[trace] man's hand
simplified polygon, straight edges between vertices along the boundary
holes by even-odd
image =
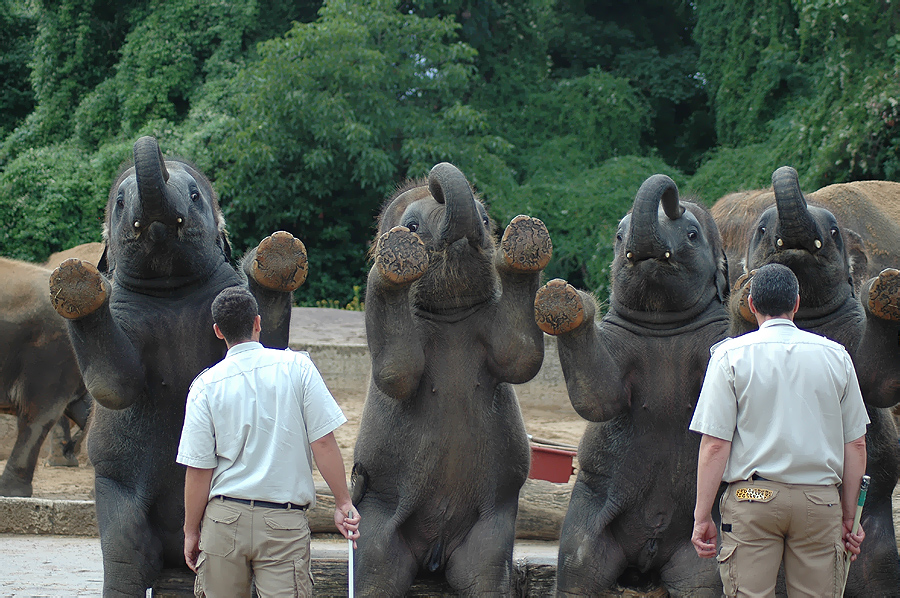
[[[339,531],[349,540],[353,540],[354,549],[357,548],[356,541],[360,536],[358,529],[361,518],[357,510],[353,507],[351,502],[349,507],[344,506],[336,507],[334,517],[335,524]]]
[[[200,551],[199,547],[200,535],[199,530],[189,533],[185,533],[184,552],[185,561],[189,568],[195,573],[197,573],[197,561]]]
[[[853,562],[861,552],[861,544],[865,537],[865,533],[861,525],[860,525],[856,534],[852,534],[853,519],[842,519],[842,537],[844,544],[845,550],[850,553],[850,558]]]
[[[716,551],[717,529],[711,517],[712,516],[708,516],[701,520],[695,520],[691,540],[699,557],[704,558],[710,558],[716,556]]]

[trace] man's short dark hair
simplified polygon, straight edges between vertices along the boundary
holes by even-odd
[[[211,307],[213,319],[228,342],[244,341],[251,338],[255,318],[258,314],[258,305],[256,300],[247,288],[237,286],[225,288],[219,293],[213,301]]]
[[[765,316],[778,316],[790,313],[793,311],[799,291],[798,281],[794,273],[786,266],[779,264],[768,264],[756,270],[751,280],[750,294],[756,311]]]

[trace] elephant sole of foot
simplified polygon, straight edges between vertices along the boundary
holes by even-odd
[[[870,289],[868,302],[871,313],[881,319],[894,322],[900,321],[900,271],[893,269],[886,269],[880,273],[878,277],[873,283]]]
[[[552,242],[546,227],[540,219],[520,215],[514,218],[507,227],[502,237],[500,246],[508,266],[512,269],[525,272],[533,272],[542,270],[546,267],[552,256]]]
[[[548,334],[555,335],[566,333],[582,325],[585,315],[583,302],[577,291],[563,280],[558,279],[548,282],[537,294],[535,300],[535,311],[537,324],[541,330]]]
[[[283,231],[279,231],[262,240],[258,246],[256,255],[251,267],[251,273],[256,282],[269,289],[282,292],[289,292],[297,289],[305,282],[308,272],[308,261],[307,254],[304,244],[289,233]]]
[[[404,227],[395,227],[379,238],[376,249],[375,264],[381,274],[388,280],[395,284],[405,284],[415,281],[423,275],[428,265],[427,251],[423,242],[418,236]]]
[[[70,258],[61,263],[53,272],[50,277],[50,289],[51,301],[55,310],[62,316],[69,319],[77,319],[90,314],[97,310],[106,300],[109,295],[109,284],[102,276],[94,265],[76,258]]]

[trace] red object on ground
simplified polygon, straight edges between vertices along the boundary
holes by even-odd
[[[574,472],[573,457],[578,453],[574,450],[531,444],[532,459],[529,478],[540,479],[556,483],[567,483]]]

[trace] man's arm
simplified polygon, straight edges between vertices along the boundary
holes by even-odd
[[[692,536],[692,541],[699,556],[703,558],[710,558],[716,554],[716,547],[717,529],[712,519],[711,512],[731,450],[731,442],[704,434],[701,440],[698,458],[697,481],[697,495],[694,513],[694,524]]]
[[[206,508],[214,469],[200,469],[188,466],[185,475],[185,488],[184,492],[185,510],[184,533],[185,538],[184,547],[184,555],[186,563],[192,571],[197,572],[196,565],[199,554],[200,524]]]
[[[841,497],[843,528],[843,538],[846,550],[851,552],[851,560],[855,560],[860,551],[860,545],[866,535],[860,525],[857,535],[851,533],[856,511],[862,477],[865,473],[867,458],[865,435],[844,445],[844,467],[841,491]]]
[[[354,548],[359,537],[358,529],[360,517],[352,503],[346,481],[346,472],[340,450],[333,433],[329,433],[310,444],[317,467],[334,495],[335,501],[335,511],[334,518],[336,526],[346,538],[354,540]]]

